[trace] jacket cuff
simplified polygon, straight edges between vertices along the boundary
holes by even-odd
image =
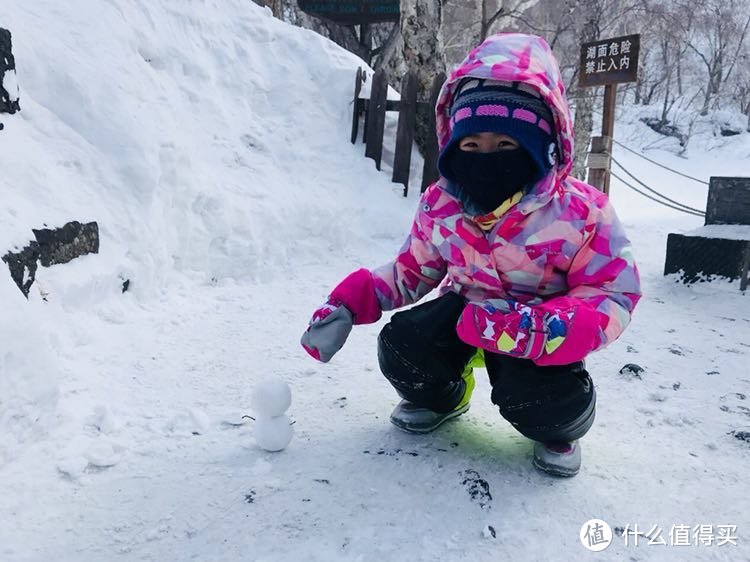
[[[544,354],[534,361],[539,366],[557,365],[565,365],[583,360],[590,353],[601,347],[604,341],[602,323],[604,316],[589,306],[579,305],[562,312],[557,311],[553,313],[549,312],[544,316],[549,317],[547,322],[550,333]]]
[[[344,305],[353,314],[353,321],[354,325],[374,323],[381,318],[382,312],[376,295],[374,281],[369,270],[362,268],[352,273],[342,280],[330,294],[328,302],[334,305]]]

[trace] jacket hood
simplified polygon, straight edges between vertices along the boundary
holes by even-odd
[[[471,52],[467,57],[450,75],[441,90],[436,107],[436,124],[439,146],[442,151],[451,138],[450,119],[450,110],[455,88],[461,80],[467,77],[482,78],[521,84],[539,94],[552,111],[553,115],[559,156],[555,175],[558,182],[544,182],[546,190],[565,179],[572,168],[573,152],[573,138],[570,111],[565,94],[565,90],[557,62],[547,42],[539,36],[517,33],[499,33],[488,38]]]

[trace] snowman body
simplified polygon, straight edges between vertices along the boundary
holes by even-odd
[[[251,405],[255,414],[254,435],[256,442],[262,449],[273,452],[285,449],[293,437],[293,428],[292,423],[286,413],[291,403],[291,389],[287,383],[279,379],[266,379],[256,384],[251,397]]]

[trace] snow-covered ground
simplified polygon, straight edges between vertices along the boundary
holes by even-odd
[[[584,469],[571,481],[540,476],[530,465],[531,443],[513,432],[489,401],[489,384],[481,375],[471,412],[429,436],[402,434],[386,421],[398,398],[378,372],[375,343],[380,324],[358,327],[330,365],[315,364],[297,344],[310,314],[340,277],[359,266],[376,266],[392,257],[408,228],[417,194],[402,199],[399,188],[348,142],[351,90],[358,59],[309,31],[288,27],[248,1],[112,0],[105,2],[11,1],[0,4],[0,24],[12,30],[23,111],[0,119],[1,253],[29,243],[32,228],[97,219],[102,233],[101,253],[39,271],[28,303],[5,273],[0,280],[0,561],[85,560],[571,560],[750,560],[750,501],[746,492],[750,443],[737,437],[750,430],[750,295],[740,293],[737,281],[686,286],[662,275],[667,234],[701,228],[703,220],[657,206],[614,181],[611,197],[633,240],[645,295],[625,336],[587,362],[598,389],[598,421],[583,441]],[[267,453],[255,446],[251,424],[233,426],[249,409],[254,382],[279,376],[292,385],[295,438],[285,452]],[[653,149],[648,156],[697,177],[749,174],[750,138],[746,133],[706,152],[694,138],[688,160]],[[706,186],[677,177],[617,148],[614,156],[648,183],[685,204],[705,208]],[[662,536],[667,545],[627,544],[619,535],[605,552],[589,554],[579,542],[579,530],[592,517]],[[703,525],[736,525],[737,545],[670,546],[670,530]],[[636,149],[657,138],[627,110],[615,126],[618,140]],[[618,372],[628,362],[643,367],[640,377]]]

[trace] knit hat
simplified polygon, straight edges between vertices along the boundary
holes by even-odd
[[[538,174],[535,179],[542,177],[555,163],[556,151],[553,114],[537,92],[523,84],[475,78],[466,78],[457,86],[452,103],[450,120],[451,136],[449,141],[440,153],[438,161],[438,168],[442,176],[454,181],[448,163],[452,151],[457,148],[459,141],[467,136],[484,132],[491,132],[508,135],[517,141],[531,156],[538,169]]]

